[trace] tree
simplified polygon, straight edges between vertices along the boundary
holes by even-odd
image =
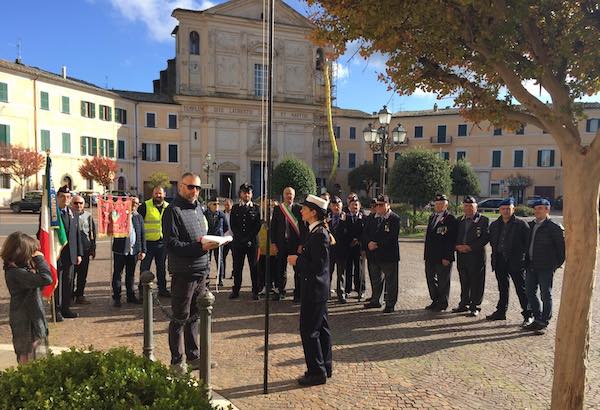
[[[352,190],[365,190],[369,196],[372,186],[378,182],[380,175],[380,166],[378,163],[370,162],[365,162],[365,163],[353,169],[348,175],[348,184]]]
[[[458,205],[458,199],[459,195],[472,195],[477,196],[480,192],[480,188],[479,179],[470,164],[463,160],[459,160],[452,168],[451,174],[452,186],[452,192],[456,197],[456,202]]]
[[[295,189],[297,198],[304,198],[307,194],[316,194],[316,179],[312,168],[302,160],[291,157],[283,159],[273,170],[272,183],[272,196],[280,196],[286,186],[290,186]]]
[[[589,348],[590,308],[593,291],[596,247],[580,246],[581,243],[598,244],[598,205],[600,182],[600,130],[590,139],[583,140],[577,125],[582,116],[582,107],[574,102],[580,98],[600,92],[600,48],[597,43],[600,36],[600,12],[596,1],[565,0],[561,1],[533,0],[475,1],[441,0],[429,2],[402,1],[382,3],[374,0],[308,0],[309,5],[320,4],[314,18],[317,25],[316,40],[333,44],[335,51],[342,53],[349,41],[359,42],[362,57],[381,52],[387,59],[386,79],[399,95],[411,94],[417,89],[437,93],[439,98],[452,97],[466,119],[476,122],[488,120],[495,126],[516,129],[527,122],[553,135],[561,153],[564,175],[563,190],[567,256],[556,335],[552,405],[553,409],[581,409],[584,404],[586,366]],[[551,103],[547,103],[527,88],[527,84],[536,85],[547,92]],[[381,14],[382,7],[394,9]]]
[[[425,205],[434,198],[437,193],[449,193],[451,185],[449,163],[443,159],[435,152],[423,149],[414,149],[405,152],[396,160],[390,172],[389,181],[389,190],[392,197],[396,200],[409,203],[413,206],[413,211],[416,212],[416,208]]]
[[[84,159],[82,164],[79,168],[80,175],[85,179],[90,179],[96,181],[105,188],[105,192],[109,190],[109,186],[113,182],[117,168],[116,162],[110,158],[94,156],[92,159]]]
[[[43,167],[45,163],[45,156],[37,152],[37,151],[19,146],[10,146],[4,151],[8,154],[0,155],[0,171],[9,175],[11,179],[15,181],[21,188],[21,198],[24,198],[24,190],[28,179],[39,172]]]
[[[150,175],[149,180],[150,185],[153,189],[156,187],[161,187],[165,189],[170,186],[170,179],[169,177],[166,173],[158,171]]]

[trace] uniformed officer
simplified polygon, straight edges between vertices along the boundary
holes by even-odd
[[[380,302],[385,286],[386,292],[384,297],[385,303],[384,313],[389,313],[393,312],[397,301],[398,293],[398,273],[400,257],[398,240],[400,223],[398,215],[391,211],[389,199],[388,195],[378,195],[376,204],[377,216],[374,220],[374,226],[367,233],[367,251],[370,255],[371,260],[369,268],[373,283],[372,297],[370,302],[364,305],[365,308],[378,308],[382,306]]]
[[[361,248],[364,225],[365,217],[362,211],[360,202],[357,196],[349,196],[350,200],[348,207],[347,218],[348,230],[349,248],[346,267],[346,293],[349,294],[352,290],[356,291],[359,299],[364,298],[365,284],[365,272],[363,271],[361,259]]]
[[[302,218],[309,226],[309,233],[300,255],[288,255],[288,262],[292,265],[296,265],[301,277],[302,287],[302,297],[300,311],[300,331],[307,369],[303,377],[298,380],[299,384],[307,386],[325,384],[328,377],[332,376],[332,347],[331,334],[328,323],[327,303],[330,286],[329,260],[330,234],[324,224],[327,212],[328,201],[313,195],[308,195],[302,207]]]
[[[424,250],[425,272],[429,292],[432,303],[424,309],[435,311],[443,311],[447,309],[450,287],[450,278],[452,263],[454,260],[454,250],[456,238],[456,219],[448,210],[448,200],[445,194],[438,194],[435,198],[435,206],[434,213],[430,216],[426,232]]]
[[[478,212],[476,199],[471,196],[465,196],[463,203],[463,209],[464,215],[458,219],[457,236],[455,249],[457,253],[457,265],[461,287],[461,298],[457,308],[452,309],[452,312],[469,312],[469,316],[476,317],[479,313],[484,292],[486,268],[486,259],[485,246],[489,240],[489,219]]]
[[[244,259],[247,258],[251,274],[252,290],[252,296],[254,300],[258,300],[259,286],[257,267],[257,258],[258,244],[257,236],[260,230],[261,224],[259,207],[252,202],[253,186],[247,183],[243,183],[238,190],[240,201],[232,207],[230,219],[233,236],[232,248],[233,258],[233,264],[234,284],[229,298],[234,299],[238,298],[242,282],[242,272],[244,264]]]
[[[511,277],[522,309],[523,321],[523,326],[527,326],[534,320],[528,305],[525,286],[525,267],[529,229],[526,222],[514,216],[514,198],[506,198],[498,205],[501,216],[490,224],[491,264],[497,278],[499,294],[499,300],[496,307],[496,311],[485,317],[488,321],[505,320],[508,307],[510,282]]]
[[[330,231],[335,239],[335,244],[331,244],[330,251],[330,258],[329,267],[330,279],[332,279],[334,268],[336,272],[336,292],[339,302],[343,304],[347,303],[346,284],[346,268],[347,258],[349,251],[348,228],[346,215],[342,210],[342,199],[335,195],[332,199],[329,207],[330,215],[327,219]]]
[[[366,258],[371,290],[371,292],[374,288],[374,278],[372,273],[373,271],[371,264],[371,255],[367,248],[368,238],[371,232],[375,230],[377,225],[377,219],[376,206],[377,202],[376,198],[371,198],[369,205],[369,213],[364,220],[363,235],[361,239],[361,255]],[[372,299],[372,295],[365,300],[368,302]]]
[[[564,230],[562,225],[556,223],[549,217],[550,209],[550,202],[544,198],[533,203],[535,219],[529,223],[530,229],[528,244],[526,283],[526,289],[529,303],[535,319],[532,323],[525,328],[539,334],[544,333],[552,316],[552,288],[554,272],[565,262],[565,251]],[[536,292],[539,286],[541,301]]]

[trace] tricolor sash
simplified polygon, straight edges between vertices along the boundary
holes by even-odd
[[[290,208],[285,204],[282,203],[278,205],[280,209],[287,221],[293,229],[299,239],[300,237],[300,232],[297,219],[296,218],[291,211],[291,206]]]

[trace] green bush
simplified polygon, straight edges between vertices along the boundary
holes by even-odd
[[[533,216],[535,211],[531,208],[525,205],[517,205],[515,209],[515,215],[518,216],[522,217]]]
[[[412,234],[418,231],[416,227],[420,225],[427,225],[430,212],[422,210],[417,210],[413,213],[413,208],[410,204],[402,203],[397,203],[390,206],[393,212],[399,215],[400,221],[400,232],[403,234]]]
[[[311,167],[305,162],[300,159],[292,157],[285,157],[274,169],[272,179],[272,196],[276,198],[280,198],[285,187],[290,186],[294,188],[296,193],[296,200],[301,201],[309,194],[316,194],[317,189],[315,176]]]
[[[119,348],[104,352],[94,351],[86,352],[74,349],[55,356],[51,355],[16,368],[7,369],[0,374],[0,408],[39,409],[186,409],[213,409],[208,399],[207,389],[189,376],[177,376],[166,366],[158,362],[152,362],[141,356],[135,355],[131,350]]]

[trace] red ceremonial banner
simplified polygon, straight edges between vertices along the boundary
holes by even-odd
[[[115,197],[108,195],[106,199],[98,197],[98,234],[101,236],[109,235],[117,238],[129,236],[131,221],[131,212],[132,206],[131,197]]]

